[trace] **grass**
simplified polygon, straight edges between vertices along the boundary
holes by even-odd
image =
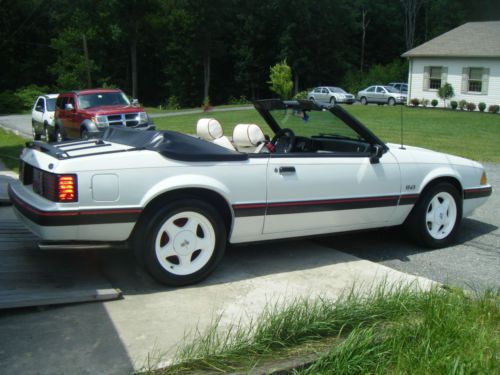
[[[16,135],[12,132],[0,128],[0,158],[7,168],[14,171],[18,172],[19,164],[19,157],[22,149],[26,143],[26,139]]]
[[[362,122],[384,141],[396,143],[400,143],[400,133],[401,111],[403,112],[404,130],[404,144],[422,147],[481,161],[500,163],[500,148],[498,142],[500,138],[500,116],[487,113],[452,111],[436,109],[413,108],[409,107],[367,106],[356,105],[343,107]],[[239,123],[255,123],[261,126],[266,134],[273,134],[255,110],[251,109],[247,111],[235,111],[208,113],[201,113],[170,117],[156,118],[155,123],[159,129],[166,129],[195,134],[195,124],[199,118],[213,117],[219,120],[223,126],[226,135],[231,135],[235,125]]]
[[[268,306],[261,316],[248,324],[236,324],[225,330],[220,329],[218,320],[205,332],[179,350],[172,366],[162,370],[150,370],[146,373],[157,375],[212,372],[221,373],[236,371],[244,371],[288,357],[320,352],[325,353],[306,368],[296,370],[296,374],[363,374],[368,373],[387,374],[491,374],[500,372],[499,356],[500,332],[500,293],[489,291],[473,296],[457,289],[434,288],[429,291],[417,290],[413,285],[390,287],[383,285],[372,290],[368,295],[358,293],[353,289],[335,302],[325,299],[297,300],[287,305],[277,304]]]

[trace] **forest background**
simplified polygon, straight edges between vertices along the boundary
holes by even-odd
[[[247,100],[272,97],[268,84],[270,67],[284,59],[292,69],[295,93],[319,85],[338,85],[354,93],[365,85],[407,80],[407,61],[400,57],[403,52],[466,22],[500,20],[500,2],[483,0],[268,0],[72,0],[0,0],[0,112],[14,112],[29,108],[36,93],[100,87],[118,87],[147,105],[171,108],[199,106],[203,101],[213,104],[242,103]]]

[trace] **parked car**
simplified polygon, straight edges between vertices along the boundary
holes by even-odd
[[[132,105],[126,95],[120,89],[93,89],[61,93],[58,98],[56,103],[55,118],[55,137],[58,142],[69,138],[81,138],[85,139],[99,135],[104,130],[109,127],[123,127],[141,130],[154,130],[155,126],[143,108],[138,106]]]
[[[55,105],[58,94],[45,94],[47,95],[42,95],[36,98],[32,110],[32,132],[34,140],[39,140],[43,137],[46,141],[53,140],[55,132],[54,131],[54,123]]]
[[[320,102],[332,104],[341,103],[351,104],[355,102],[355,96],[338,87],[326,86],[324,87],[317,87],[312,90],[308,93],[308,98],[315,101]]]
[[[201,280],[212,272],[223,256],[227,241],[232,244],[404,225],[410,236],[423,245],[434,248],[448,246],[455,238],[462,219],[486,201],[492,190],[482,165],[472,160],[414,147],[385,143],[338,104],[327,109],[309,100],[286,101],[263,100],[255,102],[255,107],[274,134],[269,141],[256,124],[240,124],[235,127],[231,141],[224,136],[221,124],[214,119],[200,119],[196,127],[200,138],[171,131],[136,132],[123,127],[109,127],[99,139],[48,144],[36,141],[30,143],[21,154],[20,180],[10,183],[9,194],[16,213],[29,228],[44,241],[44,246],[71,247],[75,245],[127,244],[133,247],[138,260],[155,279],[169,285],[187,285]]]
[[[375,86],[371,86],[365,89],[358,92],[358,98],[361,103],[365,105],[369,103],[386,104],[390,105],[401,104],[405,104],[407,101],[407,95],[394,88],[390,86],[382,86],[377,85]]]
[[[393,87],[403,93],[407,94],[408,90],[408,85],[409,84],[405,83],[392,82],[387,85]]]

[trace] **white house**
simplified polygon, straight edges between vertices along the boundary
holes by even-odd
[[[452,84],[455,95],[451,100],[472,102],[476,104],[483,102],[488,106],[493,104],[500,105],[500,21],[491,21],[489,22],[470,22],[445,33],[404,53],[401,57],[407,57],[409,61],[408,92],[408,102],[413,98],[422,99],[437,99],[443,105],[437,94],[438,89],[446,83]]]

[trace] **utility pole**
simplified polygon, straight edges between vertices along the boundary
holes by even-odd
[[[91,78],[90,66],[89,59],[87,44],[87,42],[85,34],[82,35],[83,43],[83,47],[85,60],[87,77],[87,88],[91,88],[92,87]]]

